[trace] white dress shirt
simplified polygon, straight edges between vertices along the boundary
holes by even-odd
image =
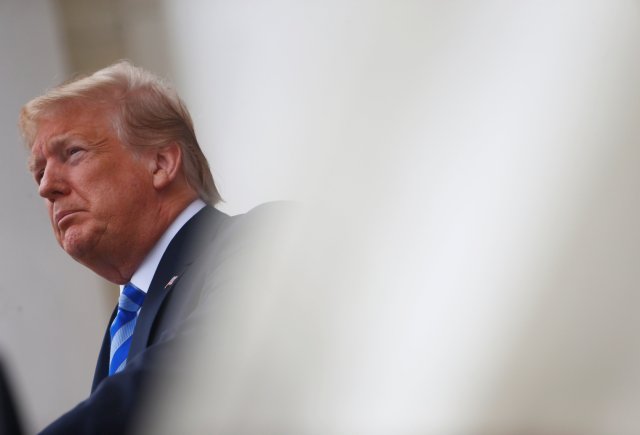
[[[196,199],[181,212],[162,235],[140,265],[131,278],[130,282],[142,291],[147,293],[152,280],[161,259],[168,246],[173,238],[188,220],[207,205],[200,199]],[[121,294],[125,285],[120,285]]]

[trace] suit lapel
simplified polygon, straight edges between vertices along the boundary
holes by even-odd
[[[145,349],[147,346],[159,313],[168,295],[202,250],[214,236],[225,215],[212,207],[207,206],[200,211],[186,223],[171,241],[161,260],[155,273],[137,321],[128,357],[129,360]]]

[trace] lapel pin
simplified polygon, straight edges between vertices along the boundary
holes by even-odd
[[[176,275],[172,277],[165,286],[164,288],[166,288],[174,284],[175,281],[178,277],[178,275]]]

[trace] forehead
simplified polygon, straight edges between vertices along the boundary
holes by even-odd
[[[111,122],[112,116],[112,111],[105,107],[97,105],[91,106],[84,104],[67,103],[55,107],[42,114],[36,124],[34,140],[34,144],[39,140],[41,141],[52,135],[78,132],[77,133],[85,135],[98,134],[108,134],[112,129]]]

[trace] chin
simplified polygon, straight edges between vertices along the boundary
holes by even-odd
[[[82,263],[83,258],[89,256],[95,245],[94,240],[86,235],[79,231],[67,231],[59,241],[59,244],[66,253],[76,260]]]
[[[87,256],[87,251],[86,247],[81,244],[73,243],[63,243],[61,246],[66,253],[73,258],[79,262],[83,263],[82,259]]]

